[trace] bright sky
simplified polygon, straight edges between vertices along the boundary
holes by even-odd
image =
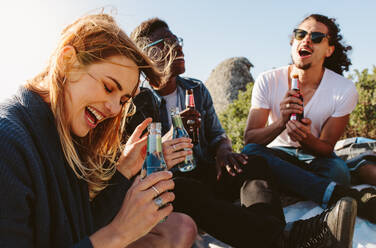
[[[116,8],[116,20],[128,34],[142,21],[152,17],[159,17],[165,20],[173,32],[184,39],[184,50],[186,61],[186,76],[194,77],[204,81],[208,78],[211,72],[219,63],[228,58],[238,56],[243,56],[249,59],[254,66],[251,72],[254,77],[265,70],[285,65],[290,62],[290,55],[289,36],[296,25],[306,16],[312,13],[320,13],[331,17],[335,17],[340,25],[345,42],[353,47],[351,57],[353,65],[349,70],[372,68],[376,63],[376,51],[374,47],[376,43],[376,0],[355,1],[351,0],[323,0],[305,1],[291,0],[287,1],[217,0],[116,0],[7,0],[1,2],[0,70],[1,78],[0,100],[14,92],[18,86],[42,70],[57,42],[59,34],[63,27],[86,13],[95,13],[95,9],[107,6],[108,13],[111,8]]]

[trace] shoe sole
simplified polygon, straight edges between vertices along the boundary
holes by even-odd
[[[352,242],[354,233],[354,229],[357,213],[357,205],[356,201],[352,198],[348,197],[345,197],[340,199],[338,209],[338,211],[337,234],[336,236],[339,242],[340,246],[341,247],[348,248],[352,248]]]

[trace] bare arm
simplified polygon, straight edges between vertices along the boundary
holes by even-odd
[[[286,124],[289,120],[292,113],[302,113],[303,109],[301,100],[295,97],[294,96],[295,92],[291,90],[288,90],[285,95],[284,99],[280,103],[280,111],[281,115],[279,119],[275,122],[270,125],[266,126],[267,120],[269,115],[270,109],[256,108],[251,108],[248,118],[247,125],[245,131],[244,138],[245,144],[251,143],[255,143],[265,145],[269,144],[272,141],[286,128]]]
[[[319,138],[317,138],[311,134],[310,129],[310,119],[302,119],[303,123],[298,122],[294,121],[290,121],[287,126],[288,133],[293,140],[299,141],[302,146],[302,148],[310,152],[315,155],[322,156],[330,156],[333,151],[335,145],[338,140],[344,132],[346,126],[349,120],[349,114],[341,117],[330,117],[324,125],[322,129],[321,134]]]
[[[252,108],[248,116],[247,124],[245,129],[244,138],[245,144],[251,143],[255,143],[263,145],[267,145],[277,137],[285,128],[284,123],[280,120],[268,126],[266,126],[270,110],[268,109],[256,108]]]

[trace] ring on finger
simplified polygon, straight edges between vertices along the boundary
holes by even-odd
[[[159,196],[160,194],[159,190],[154,186],[150,187],[155,191],[157,195],[155,196]]]
[[[286,105],[286,108],[289,108],[290,106],[290,104],[288,102]]]
[[[173,149],[173,151],[176,151],[176,149],[175,145],[172,145]]]
[[[159,197],[157,197],[153,200],[154,202],[158,207],[159,208],[161,208],[163,205],[163,199],[162,198],[158,196]]]

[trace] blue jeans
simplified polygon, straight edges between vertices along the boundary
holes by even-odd
[[[333,154],[330,158],[317,158],[309,154],[303,153],[302,151],[295,148],[287,147],[276,147],[272,149],[256,144],[248,144],[243,148],[243,153],[249,155],[258,155],[264,157],[268,162],[276,181],[283,190],[292,192],[308,200],[312,200],[324,207],[326,207],[334,189],[336,182],[340,184],[347,185],[350,183],[350,175],[345,162]]]

